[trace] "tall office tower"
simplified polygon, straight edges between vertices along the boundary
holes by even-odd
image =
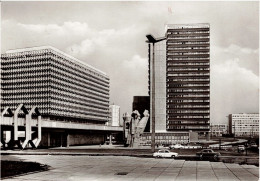
[[[52,47],[47,46],[45,47],[39,47],[11,50],[1,55],[1,76],[2,80],[1,85],[2,91],[1,112],[4,108],[9,107],[14,111],[20,103],[24,104],[26,108],[30,109],[34,106],[37,106],[43,118],[60,121],[75,121],[81,123],[106,125],[104,123],[108,121],[109,113],[109,77],[103,72],[83,62]]]
[[[151,116],[153,111],[152,106],[153,102],[152,98],[154,95],[155,128],[156,132],[183,132],[192,131],[200,133],[208,133],[210,128],[210,49],[209,24],[187,24],[183,25],[166,25],[166,32],[165,37],[155,38],[151,35],[147,35],[149,52],[149,88]],[[155,87],[153,91],[153,83]]]
[[[167,25],[166,28],[167,49],[166,47],[167,67],[166,79],[167,89],[167,130],[174,131],[192,130],[198,132],[208,132],[210,124],[210,51],[209,24],[189,24],[185,25]]]

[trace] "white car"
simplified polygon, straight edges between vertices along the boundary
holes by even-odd
[[[173,149],[177,149],[184,148],[184,146],[180,144],[174,144],[176,145],[171,145],[170,148]]]
[[[172,157],[173,158],[178,156],[178,153],[172,152],[171,152],[168,150],[160,150],[157,152],[153,153],[154,158],[155,157],[159,157],[157,158],[162,157],[166,157],[171,158]]]

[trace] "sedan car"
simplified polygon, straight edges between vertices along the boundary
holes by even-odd
[[[238,152],[242,152],[245,151],[245,146],[243,145],[238,145]]]
[[[177,149],[184,148],[184,146],[180,144],[174,144],[176,145],[172,145],[171,144],[170,149]]]
[[[201,150],[201,151],[196,153],[196,155],[200,157],[200,159],[207,158],[213,158],[215,160],[219,159],[218,158],[221,154],[219,152],[215,152],[211,149],[205,149]]]
[[[154,158],[155,157],[159,157],[157,158],[162,157],[166,157],[171,158],[172,157],[173,158],[178,156],[178,153],[172,152],[171,152],[168,150],[160,150],[157,152],[153,153]]]

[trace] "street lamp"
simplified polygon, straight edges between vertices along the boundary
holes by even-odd
[[[166,39],[165,37],[156,39],[150,34],[146,35],[146,36],[148,40],[145,42],[150,43],[152,43],[153,47],[152,48],[152,81],[151,79],[152,85],[151,92],[152,92],[151,96],[152,100],[152,119],[151,121],[152,125],[151,142],[151,148],[153,153],[155,150],[155,64],[155,59],[154,57],[155,53],[154,48],[154,44],[158,42]],[[150,62],[150,59],[149,60]]]

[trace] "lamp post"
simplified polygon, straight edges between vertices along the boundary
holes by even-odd
[[[165,37],[157,39],[155,39],[152,35],[148,34],[150,35],[146,35],[146,36],[148,40],[145,42],[150,43],[152,43],[152,73],[151,71],[152,77],[152,81],[151,79],[152,85],[151,91],[152,105],[152,119],[151,121],[152,125],[151,142],[151,148],[153,153],[155,150],[155,59],[154,57],[155,53],[154,44],[158,42],[166,39]],[[149,60],[150,62],[150,59]]]

